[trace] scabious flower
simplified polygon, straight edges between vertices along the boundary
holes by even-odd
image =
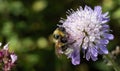
[[[87,6],[86,5],[84,9],[81,7],[77,9],[77,11],[72,10],[72,9],[67,11],[68,16],[67,14],[67,19],[63,19],[59,21],[64,24],[60,25],[57,26],[59,27],[63,27],[65,28],[67,33],[68,33],[69,38],[68,39],[68,43],[72,43],[67,45],[69,46],[68,47],[65,52],[63,52],[64,54],[68,56],[69,59],[70,57],[73,65],[77,65],[80,64],[80,49],[83,53],[85,58],[86,58],[89,62],[90,58],[94,61],[98,60],[97,59],[98,54],[108,54],[107,45],[109,42],[110,39],[111,41],[114,37],[113,35],[108,32],[110,32],[109,25],[106,24],[109,20],[108,12],[103,14],[102,13],[101,6],[96,6],[95,5],[94,10]]]

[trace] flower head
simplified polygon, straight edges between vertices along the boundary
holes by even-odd
[[[59,27],[63,27],[65,28],[67,33],[68,33],[69,38],[68,39],[68,43],[72,43],[72,44],[69,44],[68,47],[65,52],[62,52],[65,54],[70,58],[72,59],[72,63],[73,65],[77,65],[80,64],[80,50],[82,50],[87,61],[88,60],[91,58],[94,61],[98,60],[97,59],[98,54],[108,54],[108,51],[106,47],[109,42],[110,39],[111,41],[114,37],[113,35],[109,33],[110,29],[109,30],[109,25],[105,24],[109,21],[108,12],[103,14],[102,13],[101,8],[100,6],[96,6],[95,5],[94,10],[87,6],[85,6],[84,10],[81,6],[77,11],[71,10],[70,10],[66,13],[68,13],[67,18],[66,20],[62,20],[59,22],[63,23],[62,25],[58,25]],[[73,43],[71,42],[75,42]]]

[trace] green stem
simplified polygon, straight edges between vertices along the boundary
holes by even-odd
[[[113,59],[111,56],[111,54],[106,54],[108,55],[105,55],[107,59],[111,62],[113,67],[115,71],[120,71],[120,68],[117,64]]]

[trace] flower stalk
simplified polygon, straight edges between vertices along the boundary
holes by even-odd
[[[115,71],[120,71],[120,68],[114,60],[114,58],[113,60],[110,53],[104,56],[108,59],[106,60],[109,60],[112,65],[112,67],[113,67]]]

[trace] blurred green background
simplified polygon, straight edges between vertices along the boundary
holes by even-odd
[[[57,26],[55,25],[59,24],[59,21],[61,17],[66,18],[66,11],[71,8],[75,10],[80,6],[85,7],[83,6],[87,5],[93,8],[94,6],[98,5],[102,6],[103,10],[104,13],[108,11],[109,11],[110,18],[110,22],[108,23],[113,31],[111,32],[115,35],[115,39],[109,43],[108,47],[110,52],[111,51],[118,45],[119,47],[120,39],[120,0],[0,0],[0,41],[4,44],[6,44],[8,41],[10,44],[9,46],[11,51],[15,51],[15,52],[18,56],[18,60],[16,64],[16,67],[11,71],[114,71],[111,66],[106,66],[106,65],[102,59],[102,55],[101,57],[100,55],[98,61],[95,62],[91,61],[87,61],[81,57],[81,64],[77,66],[73,66],[70,61],[70,60],[63,56],[59,58],[55,55],[54,44],[53,44],[51,36],[53,31],[55,30]]]

